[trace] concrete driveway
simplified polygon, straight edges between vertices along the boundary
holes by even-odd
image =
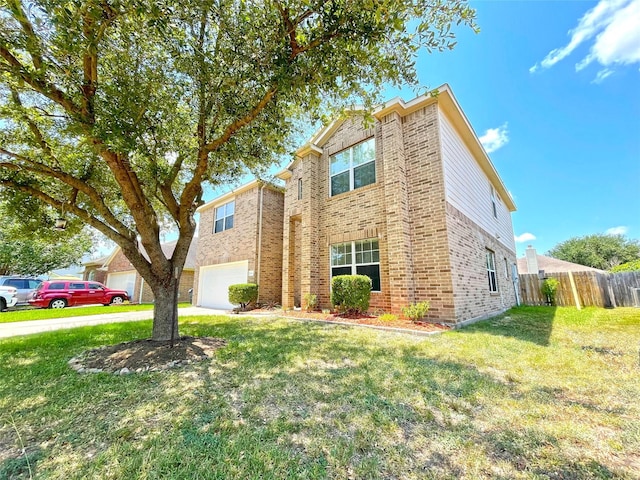
[[[0,324],[0,338],[10,337],[63,329],[112,323],[137,321],[151,319],[153,318],[153,310],[137,311],[110,313],[95,315],[32,321],[5,323]],[[187,307],[178,309],[179,317],[202,315],[227,315],[228,311],[196,307]]]

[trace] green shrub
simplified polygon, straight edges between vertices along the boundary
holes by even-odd
[[[388,313],[384,313],[384,314],[378,316],[378,320],[382,321],[383,322],[392,322],[397,320],[398,319],[397,315],[392,314]]]
[[[317,294],[308,293],[304,295],[304,300],[305,308],[307,311],[311,311],[315,310],[318,304]]]
[[[415,322],[421,320],[427,313],[429,309],[430,305],[428,301],[423,301],[425,302],[420,302],[411,304],[401,309],[403,316]]]
[[[636,259],[638,260],[635,260],[618,265],[611,268],[610,271],[614,273],[618,272],[635,271],[640,271],[640,259]]]
[[[541,288],[542,294],[546,296],[548,305],[555,305],[555,299],[557,291],[559,285],[559,281],[555,278],[548,278],[543,281]]]
[[[258,295],[258,284],[248,283],[246,284],[235,284],[229,286],[229,303],[240,305],[243,310],[246,309],[247,305],[257,301]]]
[[[340,275],[332,278],[331,285],[332,290],[331,295],[331,302],[337,310],[343,313],[362,313],[368,311],[372,284],[371,280],[368,276],[362,275]]]

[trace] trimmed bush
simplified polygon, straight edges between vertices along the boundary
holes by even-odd
[[[403,316],[409,319],[414,322],[421,320],[427,313],[430,306],[429,302],[425,301],[426,302],[421,302],[415,303],[405,307],[401,309]]]
[[[398,318],[396,315],[389,313],[385,313],[379,316],[378,315],[378,320],[384,322],[393,322],[399,319]]]
[[[245,284],[238,284],[230,285],[228,290],[229,292],[229,303],[240,305],[243,310],[246,309],[248,304],[256,302],[258,297],[258,284],[247,283]]]
[[[331,302],[337,310],[343,313],[362,313],[368,311],[372,284],[371,280],[368,276],[362,275],[340,275],[332,278],[331,285],[332,290],[331,295]]]

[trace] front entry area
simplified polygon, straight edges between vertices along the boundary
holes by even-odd
[[[248,261],[243,261],[200,267],[199,274],[197,305],[208,308],[223,309],[231,309],[237,306],[230,303],[228,299],[228,287],[234,284],[247,283],[248,279]]]

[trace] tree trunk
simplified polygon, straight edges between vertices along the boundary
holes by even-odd
[[[178,296],[179,280],[172,277],[164,283],[160,283],[156,285],[150,285],[154,294],[154,314],[152,336],[152,341],[163,342],[167,342],[179,339],[178,326],[178,315],[177,302]]]

